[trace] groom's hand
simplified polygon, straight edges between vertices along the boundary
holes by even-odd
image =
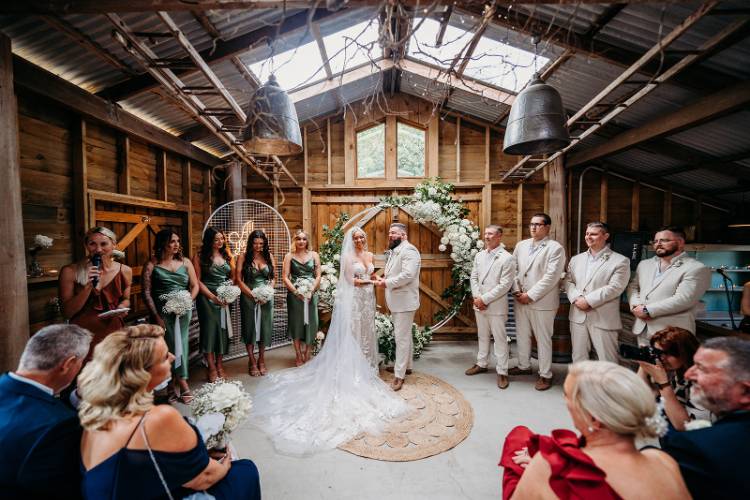
[[[375,282],[375,286],[382,288],[386,288],[386,286],[385,279],[381,278],[380,278]]]

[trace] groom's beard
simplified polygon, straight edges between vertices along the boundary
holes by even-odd
[[[402,241],[399,237],[399,239],[396,239],[389,242],[389,249],[392,250],[394,249],[402,243]]]

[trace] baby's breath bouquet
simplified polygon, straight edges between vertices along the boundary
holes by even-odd
[[[252,293],[256,301],[261,304],[265,304],[272,300],[274,296],[274,289],[268,284],[264,284],[252,289]]]
[[[213,383],[207,383],[195,392],[195,397],[190,406],[198,428],[205,442],[207,448],[225,448],[228,443],[231,434],[248,416],[252,407],[252,400],[239,381],[230,381],[220,380]]]
[[[178,317],[185,315],[192,310],[193,301],[190,293],[186,290],[179,290],[160,295],[159,299],[166,302],[165,303],[161,311],[165,314],[173,314]]]
[[[295,280],[294,285],[297,293],[303,296],[306,301],[308,301],[312,298],[313,292],[313,280],[304,277],[300,277]]]
[[[223,281],[216,289],[216,294],[219,299],[227,304],[231,304],[240,296],[241,292],[240,288],[235,285],[231,280]]]

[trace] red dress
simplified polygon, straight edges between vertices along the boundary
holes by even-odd
[[[606,483],[606,475],[581,448],[581,442],[574,432],[567,430],[553,430],[551,437],[534,434],[526,427],[518,426],[509,433],[505,440],[499,465],[505,468],[503,476],[503,500],[511,498],[524,471],[522,467],[511,460],[515,452],[527,446],[529,455],[533,457],[537,452],[541,452],[551,469],[549,484],[554,493],[561,499],[612,500],[621,500],[621,497]]]
[[[103,312],[115,309],[123,299],[123,293],[128,285],[122,271],[122,264],[120,270],[106,286],[100,290],[92,290],[86,303],[69,321],[88,330],[92,333],[93,337],[87,357],[87,361],[91,359],[94,347],[105,338],[108,334],[118,330],[124,328],[124,320],[119,317],[113,317],[102,319],[97,316]],[[83,287],[76,282],[74,293],[78,294]]]

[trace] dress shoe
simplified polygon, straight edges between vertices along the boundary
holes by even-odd
[[[465,374],[469,376],[475,375],[480,373],[484,373],[488,371],[486,367],[481,367],[477,365],[473,365],[472,367],[466,370]]]
[[[392,383],[390,387],[394,390],[392,391],[397,391],[401,390],[402,387],[404,382],[404,379],[399,378],[395,378]]]
[[[498,374],[497,377],[497,386],[501,389],[505,389],[509,386],[509,382],[508,377],[507,375]]]
[[[391,372],[389,373],[394,373],[394,367],[392,366],[388,366],[387,368],[386,366],[386,371]],[[406,369],[406,372],[405,372],[407,375],[412,374],[412,369]]]
[[[512,376],[521,375],[531,375],[532,373],[532,369],[530,368],[525,369],[521,369],[518,367],[514,367],[509,369],[509,375],[514,375]]]
[[[535,385],[535,389],[538,391],[543,391],[549,389],[552,385],[552,380],[551,376],[550,378],[539,377]]]

